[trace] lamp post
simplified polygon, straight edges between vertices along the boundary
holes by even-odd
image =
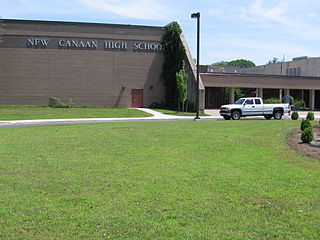
[[[191,18],[196,18],[197,20],[197,83],[196,100],[196,118],[195,116],[194,120],[200,119],[199,114],[199,66],[200,44],[200,12],[196,12],[191,14]]]

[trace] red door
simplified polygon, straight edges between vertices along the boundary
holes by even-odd
[[[134,108],[138,108],[143,107],[143,89],[132,89],[132,102],[131,107]]]

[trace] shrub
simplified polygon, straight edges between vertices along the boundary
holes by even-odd
[[[314,112],[308,112],[306,119],[308,120],[312,120],[310,121],[314,120]]]
[[[297,100],[299,101],[295,101],[294,100],[293,105],[295,109],[305,109],[306,107],[306,103],[302,100]]]
[[[299,117],[299,116],[298,112],[294,111],[291,115],[291,119],[293,120],[297,120]]]
[[[301,141],[305,143],[310,143],[314,138],[313,130],[310,126],[310,128],[305,128],[302,133],[301,136]]]
[[[301,122],[300,128],[301,130],[302,131],[307,128],[312,128],[312,126],[310,120],[304,120],[304,118]]]
[[[49,104],[50,107],[57,108],[68,108],[73,107],[74,103],[73,104],[72,99],[69,99],[67,103],[64,103],[60,98],[56,97],[50,97]]]
[[[276,98],[268,98],[270,99],[265,99],[264,102],[266,104],[281,103],[280,99]]]

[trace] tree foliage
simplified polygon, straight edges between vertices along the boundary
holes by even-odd
[[[240,98],[245,97],[245,94],[242,88],[234,88],[234,100],[236,100]],[[225,97],[224,101],[225,103],[229,103],[230,91],[231,93],[232,88],[221,88],[223,89],[224,99]]]
[[[226,61],[220,61],[215,63],[211,64],[213,65],[218,66],[228,66],[228,62]]]
[[[179,96],[179,99],[182,104],[182,109],[180,110],[184,111],[185,110],[184,107],[188,97],[187,94],[187,83],[188,75],[185,70],[185,64],[183,61],[183,65],[180,71],[176,73],[176,79]]]
[[[235,60],[228,62],[228,66],[238,66],[242,68],[251,67],[252,67],[256,66],[255,63],[251,62],[253,61],[242,59],[238,59],[236,60]]]
[[[314,135],[312,127],[308,128],[306,128],[302,131],[301,135],[301,139],[303,143],[309,143],[314,139]]]
[[[267,65],[280,63],[284,61],[279,60],[279,59],[275,57],[271,60],[270,60],[266,63]]]
[[[310,120],[306,119],[307,120],[303,119],[302,120],[300,126],[300,130],[302,131],[307,128],[312,128],[312,125]]]
[[[225,61],[221,61],[214,63],[213,64],[213,65],[222,66],[238,66],[242,68],[251,67],[257,66],[252,61],[243,59],[236,59],[238,60],[233,60],[229,62]]]
[[[172,22],[166,26],[166,32],[163,37],[162,43],[164,46],[165,61],[163,65],[162,74],[163,79],[164,77],[164,81],[166,104],[169,107],[175,107],[177,102],[177,88],[176,73],[182,68],[184,55],[185,55],[185,50],[183,45],[180,39],[180,35],[182,31],[178,23],[176,22]]]

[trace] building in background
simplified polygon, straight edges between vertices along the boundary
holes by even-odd
[[[306,56],[302,57],[293,58],[292,61],[278,63],[259,66],[241,69],[241,73],[248,74],[260,74],[275,75],[298,76],[320,77],[320,57],[315,57],[311,58]]]
[[[202,67],[203,71],[201,75],[203,83],[205,87],[205,108],[218,108],[227,101],[231,103],[235,100],[234,88],[242,88],[246,96],[258,96],[265,99],[270,98],[279,98],[281,101],[285,96],[289,95],[293,96],[296,101],[304,101],[307,108],[312,110],[316,109],[320,109],[320,58],[299,57],[293,59],[293,61],[246,68],[226,66],[212,66]],[[228,88],[228,100],[223,95],[223,88]]]

